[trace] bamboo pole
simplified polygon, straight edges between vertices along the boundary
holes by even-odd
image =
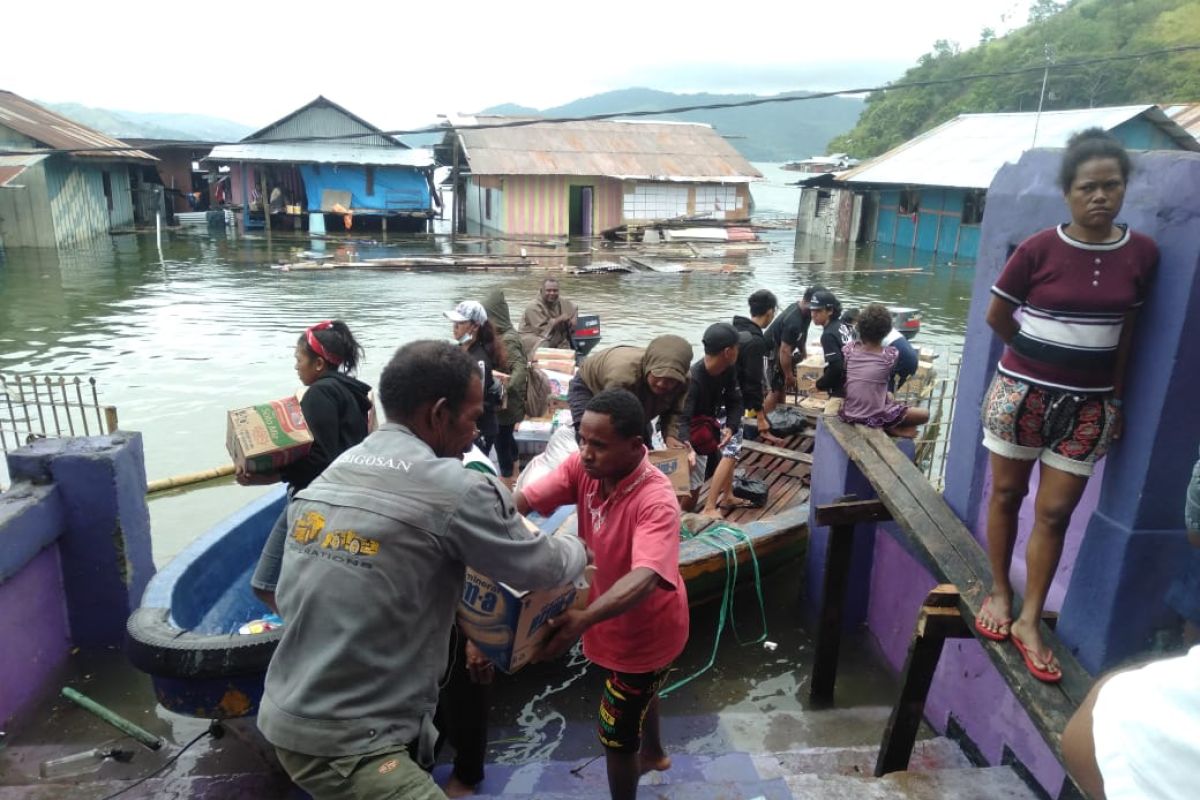
[[[161,748],[163,743],[161,738],[139,726],[72,688],[68,687],[63,687],[60,694],[98,717],[105,722],[132,737],[150,749],[157,750]]]
[[[214,468],[151,481],[147,485],[147,494],[152,494],[172,489],[180,488],[206,482],[233,475],[235,471],[234,465],[230,464]]]

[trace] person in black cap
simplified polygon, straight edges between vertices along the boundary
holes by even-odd
[[[804,292],[801,299],[780,312],[764,333],[770,347],[770,392],[764,400],[763,411],[768,413],[785,400],[785,391],[796,389],[795,367],[797,356],[801,362],[806,358],[807,333],[813,320],[810,305],[812,297],[818,292],[827,291],[823,286],[810,286]]]
[[[735,315],[732,319],[732,324],[738,331],[749,335],[749,341],[739,347],[738,368],[738,381],[743,394],[746,416],[755,420],[759,438],[773,444],[781,443],[770,432],[768,419],[764,411],[764,402],[768,389],[769,374],[768,369],[772,347],[764,332],[770,325],[775,316],[777,308],[777,298],[770,290],[760,289],[751,294],[748,299],[750,317]]]
[[[729,323],[719,322],[708,327],[703,337],[704,357],[693,364],[689,372],[689,386],[678,429],[696,455],[696,463],[691,472],[691,496],[686,511],[694,508],[702,484],[706,476],[712,476],[712,481],[703,513],[709,516],[721,516],[717,502],[725,495],[724,507],[735,507],[745,503],[732,497],[732,478],[742,439],[743,399],[737,376],[739,346],[750,341],[749,334],[741,333]],[[720,413],[723,406],[725,411],[723,424]],[[719,455],[717,464],[710,457]],[[709,469],[710,462],[714,463],[714,469]]]
[[[853,340],[853,332],[840,319],[841,305],[833,293],[825,289],[820,289],[814,293],[809,303],[813,322],[822,327],[821,344],[825,361],[825,367],[822,375],[816,382],[816,388],[828,392],[831,397],[845,397],[845,367],[842,349]]]

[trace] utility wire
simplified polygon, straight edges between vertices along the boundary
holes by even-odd
[[[277,144],[334,141],[382,136],[392,137],[423,134],[443,134],[449,131],[464,131],[515,128],[537,125],[558,124],[656,116],[706,110],[719,110],[823,99],[837,96],[865,94],[957,84],[965,82],[1045,72],[1047,66],[1044,62],[1036,65],[1005,70],[918,81],[891,83],[879,86],[848,88],[800,95],[784,94],[748,100],[688,105],[662,109],[610,112],[568,117],[511,119],[468,125],[442,124],[418,128],[318,136],[289,137],[269,140],[269,144]],[[209,147],[252,142],[235,142],[176,140],[138,147],[126,144],[120,146],[26,150],[0,150],[0,156],[40,154],[79,154],[137,150],[148,151],[180,146]],[[1138,60],[1150,57],[1200,51],[1199,43],[1124,54],[1060,62],[1049,67],[1050,72],[1078,67]]]

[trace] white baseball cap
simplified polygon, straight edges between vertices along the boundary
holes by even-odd
[[[487,313],[483,306],[479,303],[474,301],[462,301],[451,311],[446,311],[442,313],[446,318],[453,322],[459,323],[464,322],[470,322],[478,325],[482,325],[487,322]]]

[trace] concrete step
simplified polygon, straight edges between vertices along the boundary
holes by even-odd
[[[727,782],[687,782],[664,784],[643,784],[639,787],[638,800],[794,800],[794,796],[783,778],[767,781]],[[604,789],[582,788],[571,791],[537,792],[537,800],[609,800],[610,795],[606,785]],[[472,800],[511,800],[521,795],[506,794],[493,795],[475,795]]]
[[[877,744],[848,747],[819,747],[773,753],[762,753],[751,756],[756,772],[761,778],[768,779],[808,773],[831,775],[871,776],[874,771],[879,749]],[[909,766],[909,772],[930,772],[940,770],[970,768],[972,765],[956,743],[944,736],[917,741]]]
[[[793,797],[808,800],[1037,800],[1037,796],[1009,766],[980,768],[952,769],[925,773],[909,772],[894,773],[879,779],[834,775],[802,774],[786,777],[785,781]]]

